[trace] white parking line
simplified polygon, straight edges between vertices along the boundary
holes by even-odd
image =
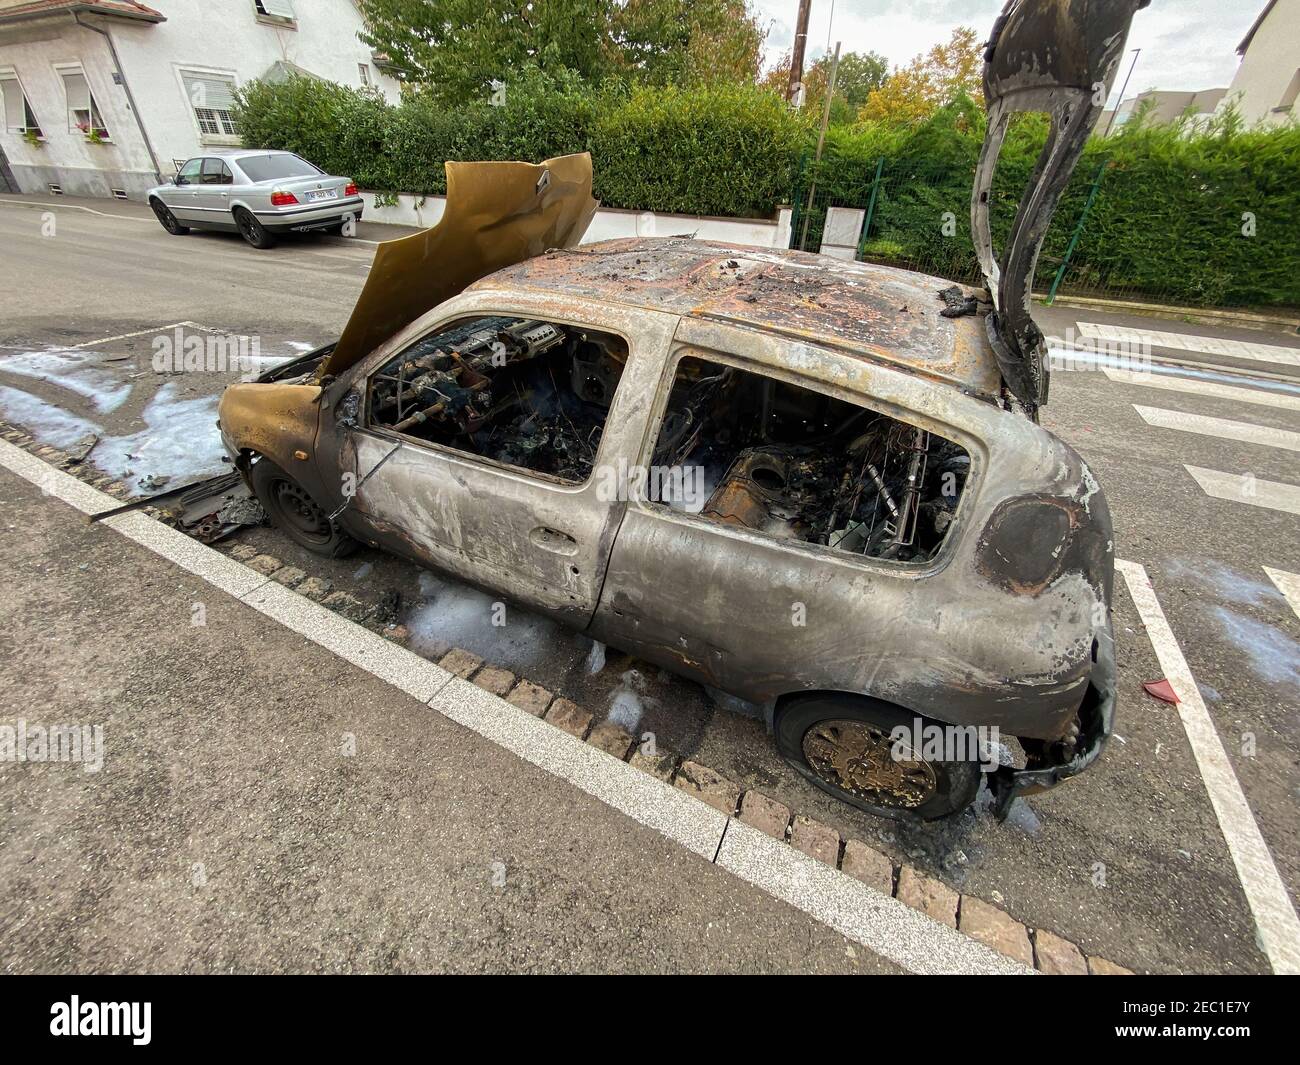
[[[1223,439],[1227,439],[1300,452],[1300,433],[1292,431],[1233,420],[1133,404],[1134,409],[1149,425]]]
[[[1213,497],[1300,515],[1300,486],[1257,478],[1251,473],[1236,474],[1184,464],[1185,468],[1207,494]]]
[[[68,350],[77,350],[98,345],[136,337],[153,333],[161,334],[167,331],[186,326],[208,332],[217,332],[210,328],[191,321],[181,321],[157,326],[93,340],[70,346]]]
[[[728,818],[676,788],[590,746],[412,653],[243,567],[226,556],[136,511],[105,519],[102,523],[370,674],[422,700],[434,710],[668,838],[879,955],[913,972],[991,975],[1034,972],[1016,962],[774,839],[764,844],[750,827]],[[97,514],[122,503],[0,439],[0,464],[85,514]]]
[[[1283,595],[1298,617],[1300,617],[1300,574],[1264,566],[1265,572]]]
[[[1116,559],[1116,567],[1123,576],[1165,676],[1179,698],[1177,710],[1256,924],[1262,948],[1275,974],[1300,974],[1300,923],[1272,857],[1264,841],[1186,661],[1162,609],[1145,570],[1140,564]]]
[[[1253,389],[1220,384],[1209,381],[1111,369],[1103,367],[1102,371],[1111,381],[1145,387],[1222,399],[1251,404],[1294,410],[1300,410],[1300,396],[1264,389]]]
[[[78,211],[106,218],[137,222],[156,223],[155,219],[140,216],[101,211],[83,206],[64,203],[9,199],[0,197],[0,204],[28,207],[39,207]]]
[[[1212,354],[1250,360],[1300,366],[1300,348],[1266,344],[1163,331],[1145,330],[1080,321],[1076,324],[1082,337],[1132,345],[1144,345]]]

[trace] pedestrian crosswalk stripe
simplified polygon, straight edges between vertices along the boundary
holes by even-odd
[[[1079,334],[1086,338],[1133,345],[1146,345],[1211,354],[1243,359],[1300,366],[1300,348],[1266,344],[1163,331],[1148,330],[1080,321],[1077,325]]]
[[[1295,573],[1264,566],[1265,572],[1285,597],[1295,613],[1300,617],[1300,574]]]
[[[1236,474],[1184,464],[1185,468],[1207,494],[1213,497],[1300,515],[1300,486],[1260,479],[1250,474]]]
[[[1300,411],[1300,396],[1271,390],[1246,388],[1219,384],[1209,381],[1104,368],[1102,372],[1112,381],[1139,386],[1235,401],[1245,403]]]
[[[1149,425],[1214,437],[1220,439],[1228,439],[1300,452],[1300,433],[1292,431],[1232,420],[1144,406],[1134,404],[1134,408]]]

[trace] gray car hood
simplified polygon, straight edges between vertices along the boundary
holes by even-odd
[[[975,247],[994,307],[985,324],[1008,390],[1033,417],[1047,398],[1049,373],[1044,338],[1030,314],[1031,289],[1040,248],[1055,210],[1088,138],[1102,112],[1124,50],[1132,17],[1150,0],[1009,0],[997,21],[985,52],[984,85],[988,124],[972,194],[971,211]],[[1049,114],[1050,131],[1020,204],[1005,247],[999,253],[994,250],[989,221],[990,188],[1011,115],[1025,110]]]

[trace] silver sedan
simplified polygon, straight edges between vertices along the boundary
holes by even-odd
[[[279,233],[321,230],[339,233],[362,217],[364,203],[350,178],[329,175],[308,161],[291,152],[247,149],[194,157],[185,162],[171,182],[148,190],[147,201],[165,230],[177,236],[193,228],[238,232],[256,249],[272,247]]]

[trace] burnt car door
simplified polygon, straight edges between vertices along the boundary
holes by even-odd
[[[979,451],[968,433],[884,399],[878,404],[834,379],[866,370],[833,351],[738,327],[683,318],[661,385],[641,461],[650,472],[624,516],[590,633],[603,641],[712,686],[759,703],[798,688],[829,686],[851,691],[869,688],[867,647],[924,596],[926,579],[945,565],[966,500],[965,486]],[[908,382],[928,408],[937,406],[924,387]]]
[[[481,297],[467,296],[455,302],[467,309],[403,337],[365,365],[340,405],[342,439],[337,444],[346,501],[339,520],[356,536],[462,578],[577,627],[585,627],[595,609],[610,550],[625,503],[600,472],[636,450],[648,408],[642,394],[661,367],[671,333],[671,318],[652,314],[622,315],[617,330],[595,326],[600,316],[558,318],[519,308],[483,305]]]

